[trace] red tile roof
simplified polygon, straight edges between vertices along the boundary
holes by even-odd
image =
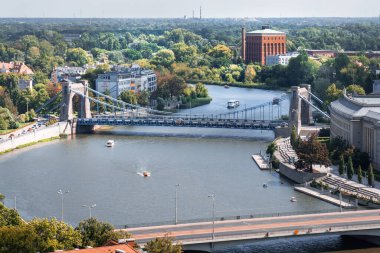
[[[32,70],[22,62],[10,62],[8,63],[4,62],[0,62],[0,73],[7,73],[11,72],[21,74],[32,75],[34,74]]]
[[[60,252],[71,253],[115,253],[117,249],[118,250],[121,250],[126,252],[127,253],[138,253],[138,251],[137,251],[130,246],[125,244],[118,244],[120,245],[108,246],[100,247],[85,249],[76,250],[62,251]]]

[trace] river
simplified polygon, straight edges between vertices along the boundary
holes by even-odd
[[[61,217],[61,198],[57,190],[70,191],[64,195],[64,220],[69,223],[75,225],[81,220],[88,218],[90,210],[82,205],[97,204],[92,210],[92,215],[100,220],[107,221],[119,227],[135,224],[174,223],[175,184],[181,184],[178,188],[178,221],[208,219],[212,218],[212,204],[207,195],[215,194],[216,217],[281,213],[339,210],[334,206],[294,191],[291,183],[274,172],[260,171],[251,158],[251,154],[265,150],[266,146],[273,138],[273,131],[218,129],[143,127],[117,127],[101,131],[93,135],[81,135],[65,140],[55,141],[19,150],[0,156],[0,192],[6,195],[5,205],[14,206],[14,197],[17,197],[17,208],[23,217],[28,220],[34,217]],[[195,112],[215,113],[225,110],[227,99],[238,98],[242,105],[252,106],[270,100],[275,96],[280,96],[283,92],[209,86],[209,92],[213,99],[212,104],[192,109]],[[106,148],[105,144],[108,139],[115,139],[114,148]],[[151,177],[145,178],[140,174],[145,170],[151,172]],[[284,103],[282,111],[287,111],[289,105]],[[297,197],[297,202],[289,202],[292,196]],[[264,182],[269,187],[263,188]],[[235,252],[252,252],[248,250]]]

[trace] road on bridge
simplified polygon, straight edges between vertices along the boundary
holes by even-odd
[[[301,215],[246,219],[219,221],[215,221],[215,227],[214,231],[215,241],[241,240],[258,238],[286,236],[300,234],[311,234],[357,230],[376,229],[380,229],[380,210],[367,210],[363,211],[357,211]],[[171,237],[185,245],[186,244],[206,242],[212,242],[212,222],[202,222],[200,223],[195,223],[136,228],[122,229],[131,233],[138,244],[143,244],[158,237],[163,237],[167,236]]]

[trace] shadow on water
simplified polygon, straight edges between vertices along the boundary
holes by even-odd
[[[219,253],[272,253],[288,252],[295,253],[309,253],[332,252],[373,248],[375,245],[349,236],[331,235],[322,235],[320,236],[314,236],[298,238],[275,239],[271,239],[250,244],[243,245],[218,251],[215,252]],[[375,251],[380,253],[380,248],[375,248],[379,251]]]

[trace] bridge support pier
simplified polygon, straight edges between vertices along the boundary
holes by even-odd
[[[72,91],[73,89],[81,93],[87,97],[79,96],[79,103],[78,118],[91,118],[90,103],[88,96],[88,84],[86,80],[84,83],[74,83],[68,80],[61,81],[62,89],[63,103],[60,116],[60,121],[66,121],[74,119],[74,103],[73,99],[76,93]]]
[[[302,124],[310,125],[313,121],[312,114],[312,110],[311,106],[302,100],[300,96],[305,97],[310,103],[311,99],[310,91],[311,93],[311,85],[306,84],[302,87],[296,86],[292,86],[291,89],[292,95],[291,93],[289,112],[289,130],[291,131],[293,125],[296,129],[298,135],[301,129]]]

